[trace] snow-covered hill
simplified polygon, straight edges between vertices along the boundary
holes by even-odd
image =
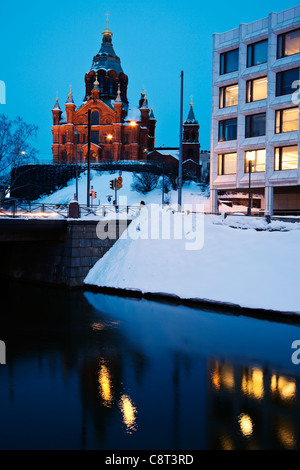
[[[156,189],[144,195],[132,189],[133,173],[129,172],[122,172],[123,186],[118,192],[118,197],[122,196],[126,196],[128,205],[140,204],[142,199],[146,204],[150,203],[161,204],[162,200],[161,178]],[[114,173],[106,172],[98,172],[94,170],[91,173],[91,185],[97,193],[97,197],[93,204],[108,204],[107,196],[111,196],[114,200],[114,192],[110,188],[110,180],[119,177],[119,172]],[[183,188],[183,204],[204,204],[206,211],[209,211],[209,199],[208,195],[202,192],[198,184],[194,182],[190,182],[189,184],[185,184]],[[75,189],[75,178],[69,181],[67,186],[48,196],[41,197],[37,202],[53,204],[60,204],[67,203],[74,199]],[[80,175],[78,187],[79,191],[79,203],[86,204],[87,200],[87,177],[86,172]],[[165,197],[165,201],[175,204],[177,203],[177,191],[170,191]]]

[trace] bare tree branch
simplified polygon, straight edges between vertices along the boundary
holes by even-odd
[[[18,117],[14,120],[10,120],[5,114],[0,114],[0,191],[6,194],[13,189],[16,182],[12,178],[12,169],[17,168],[29,162],[36,162],[37,151],[32,144],[32,140],[36,138],[38,129],[38,126],[25,123],[22,118]]]

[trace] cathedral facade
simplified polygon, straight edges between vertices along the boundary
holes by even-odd
[[[54,163],[73,163],[77,160],[80,164],[88,161],[88,141],[90,141],[90,163],[105,161],[132,160],[145,160],[149,152],[154,151],[156,121],[153,111],[149,109],[145,91],[141,93],[138,107],[130,107],[127,97],[128,78],[123,71],[119,57],[115,53],[112,42],[113,34],[109,28],[107,19],[106,29],[102,33],[102,43],[99,53],[94,57],[91,69],[85,76],[85,95],[82,105],[77,108],[73,100],[71,88],[65,106],[65,118],[59,104],[58,97],[52,110],[53,122],[52,130],[53,138],[52,150]]]

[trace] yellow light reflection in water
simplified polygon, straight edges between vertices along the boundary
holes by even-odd
[[[270,386],[272,395],[278,398],[282,401],[287,404],[293,404],[296,397],[296,384],[294,379],[286,377],[281,376],[277,377],[274,373],[271,378],[271,382]]]
[[[137,410],[133,403],[128,395],[122,395],[119,405],[123,416],[123,421],[126,427],[126,429],[127,433],[131,434],[132,432],[137,430],[137,426],[136,419]]]
[[[224,388],[232,392],[235,386],[234,373],[234,369],[233,365],[226,363],[220,363],[216,361],[212,372],[211,377],[213,387],[217,390]]]
[[[250,438],[253,432],[253,423],[249,415],[243,413],[239,415],[238,420],[240,427],[241,431],[244,437]]]
[[[242,392],[247,396],[260,400],[263,398],[264,394],[263,375],[263,371],[257,367],[252,369],[248,369],[242,372],[241,388]]]
[[[277,434],[280,441],[286,449],[287,449],[291,450],[296,449],[296,443],[295,430],[293,424],[294,423],[289,422],[287,419],[281,418],[277,426]]]
[[[103,323],[97,322],[93,322],[91,325],[92,329],[97,331],[101,331],[101,330],[105,329],[105,325],[101,324]]]
[[[232,438],[229,436],[224,434],[220,436],[220,441],[221,449],[224,450],[234,450],[234,447]]]
[[[103,404],[108,407],[111,407],[113,402],[112,386],[111,383],[110,373],[107,366],[106,366],[104,362],[102,362],[100,368],[99,375],[98,373],[99,392],[101,396]]]

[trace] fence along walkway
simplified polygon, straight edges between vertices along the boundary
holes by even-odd
[[[38,217],[54,217],[69,218],[69,203],[59,204],[37,203],[23,203],[13,200],[14,201],[5,202],[0,208],[0,217],[10,217],[14,218],[19,217],[27,218]],[[109,214],[117,213],[120,214],[126,214],[132,217],[138,214],[140,210],[140,206],[136,205],[129,206],[117,205],[96,205],[88,207],[86,204],[80,204],[80,218],[84,218],[90,216],[103,217]]]

